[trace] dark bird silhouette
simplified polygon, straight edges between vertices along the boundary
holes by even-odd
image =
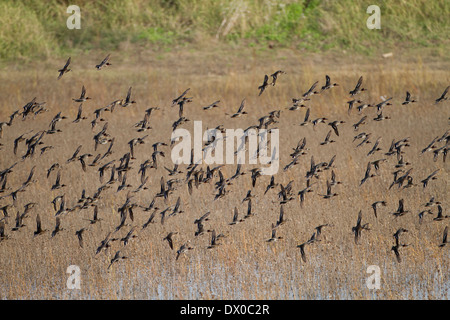
[[[278,199],[281,199],[280,204],[283,204],[288,202],[294,199],[294,197],[292,197],[292,186],[293,180],[292,180],[285,186],[284,187],[281,183],[280,186],[281,191],[278,194]]]
[[[438,205],[438,212],[437,216],[432,220],[437,221],[441,221],[447,218],[450,218],[450,216],[448,215],[443,215],[443,209],[441,205]]]
[[[105,238],[106,239],[102,240],[96,251],[96,255],[102,251],[100,250],[106,249],[110,247],[111,236],[111,232],[109,232]]]
[[[243,111],[245,104],[245,98],[244,98],[241,103],[239,108],[237,112],[232,115],[231,114],[231,118],[234,118],[239,117],[243,115],[245,115],[248,113],[245,111]]]
[[[80,247],[83,248],[83,232],[87,229],[85,228],[81,228],[81,229],[76,231],[75,234],[77,236],[79,243]]]
[[[357,109],[359,114],[361,114],[362,110],[366,109],[367,108],[372,107],[372,105],[371,104],[363,103],[361,104],[357,107]]]
[[[94,224],[101,221],[102,219],[98,217],[98,206],[96,205],[94,205],[93,218],[91,219],[86,219],[91,222],[90,223],[90,224]]]
[[[318,81],[316,81],[310,88],[309,90],[304,93],[302,97],[304,100],[308,100],[307,98],[311,96],[312,95],[319,93],[314,91],[314,90],[318,84]]]
[[[56,190],[66,186],[65,184],[61,184],[60,179],[61,181],[61,173],[62,172],[58,171],[55,183],[53,185],[51,188],[51,190]]]
[[[220,100],[218,100],[212,103],[207,106],[203,107],[203,110],[208,110],[210,109],[219,107],[218,102],[219,104]]]
[[[402,105],[406,105],[412,103],[417,102],[416,100],[412,99],[411,100],[411,95],[407,90],[406,95],[406,97],[404,102],[402,102]]]
[[[396,212],[392,213],[395,217],[399,217],[404,215],[405,214],[410,212],[404,209],[404,199],[400,199],[399,202],[398,208]]]
[[[388,101],[392,100],[392,97],[387,99],[385,99],[382,96],[383,100],[383,101],[374,106],[377,108],[377,114],[378,112],[380,116],[381,115],[383,107],[386,106],[393,105]]]
[[[251,194],[251,190],[248,190],[248,191],[245,197],[242,202],[249,201],[253,198],[255,197]]]
[[[322,233],[322,229],[325,227],[331,227],[331,225],[327,224],[324,224],[320,225],[316,227],[315,226],[316,233],[315,231],[316,237],[319,241],[319,237],[320,238]]]
[[[408,171],[401,176],[397,178],[396,174],[395,176],[394,174],[394,180],[390,186],[389,189],[390,189],[396,184],[398,184],[399,189],[403,184],[405,180],[407,180],[408,177],[412,170],[412,168],[411,167]],[[402,170],[398,171],[401,172],[401,171]]]
[[[264,91],[268,85],[268,75],[265,75],[264,80],[262,85],[258,87],[258,90],[260,90],[259,95],[260,96]]]
[[[327,74],[326,76],[326,82],[324,86],[322,86],[321,91],[323,91],[331,88],[336,86],[340,86],[336,83],[331,83],[331,80],[329,76]]]
[[[114,263],[124,259],[127,259],[127,257],[120,254],[120,250],[116,252],[114,256],[110,261],[110,263],[108,267],[108,270],[113,264]]]
[[[231,223],[228,224],[230,225],[234,225],[236,224],[244,221],[244,219],[239,219],[238,217],[238,213],[239,215],[237,207],[235,207],[234,210],[233,218]]]
[[[399,252],[399,245],[394,245],[396,246],[392,246],[391,249],[394,253],[396,257],[398,263],[401,263],[402,260]]]
[[[442,248],[443,247],[448,243],[450,242],[447,240],[448,230],[448,226],[446,226],[443,232],[443,236],[442,241],[438,246]]]
[[[154,219],[157,211],[157,208],[155,208],[155,209],[150,216],[147,221],[143,224],[142,229],[145,229],[150,223],[154,223]]]
[[[60,227],[61,222],[59,217],[56,217],[55,220],[56,224],[55,222],[55,227],[53,231],[52,232],[51,236],[52,238],[59,232],[64,230],[64,229]]]
[[[5,231],[5,223],[4,221],[0,221],[0,242],[9,238],[6,234]]]
[[[271,73],[272,81],[271,85],[274,86],[275,86],[277,79],[280,74],[285,74],[287,73],[281,70],[279,70],[277,71],[272,74]]]
[[[280,212],[279,217],[275,225],[272,226],[272,228],[276,228],[284,224],[284,223],[288,220],[284,218],[284,207],[282,204],[280,207]]]
[[[86,162],[86,158],[91,157],[93,157],[93,155],[88,153],[82,155],[77,158],[80,162],[82,166],[82,169],[85,173],[86,171],[86,167],[87,169]]]
[[[354,89],[348,93],[352,96],[354,96],[363,91],[367,91],[366,90],[365,88],[361,88],[362,83],[363,79],[363,77],[361,76],[358,81]]]
[[[361,224],[362,216],[362,212],[361,209],[358,215],[357,222],[356,226],[352,227],[352,232],[354,233],[355,239],[354,237],[355,244],[358,244],[359,240],[361,236],[362,230],[370,230],[369,228],[369,224],[367,223],[363,225]]]
[[[84,84],[82,87],[82,91],[80,97],[78,98],[73,98],[72,100],[76,102],[81,102],[81,103],[86,101],[93,98],[87,97],[86,96],[86,90]]]
[[[311,121],[311,122],[313,125],[313,129],[315,130],[316,125],[321,124],[319,123],[323,123],[325,124],[328,119],[325,117],[319,117],[321,118],[316,118],[316,119]]]
[[[37,214],[36,219],[36,231],[34,231],[34,236],[37,236],[42,234],[46,232],[47,231],[49,230],[45,229],[42,229],[40,216],[41,215]]]
[[[185,90],[181,95],[176,98],[172,100],[172,107],[176,105],[177,103],[178,105],[178,102],[182,100],[190,89],[191,88],[189,88]]]
[[[306,111],[304,120],[301,124],[300,122],[300,126],[305,126],[313,122],[309,119],[310,115],[310,109],[309,107]]]
[[[425,210],[421,211],[418,215],[419,219],[419,224],[422,224],[423,217],[425,213],[432,214],[434,214],[430,211],[432,210],[427,209],[429,210]]]
[[[189,241],[190,243],[189,239],[185,244],[181,245],[179,249],[177,251],[176,262],[179,259],[180,255],[187,252],[188,251],[193,249],[193,248],[189,246]]]
[[[371,206],[374,211],[374,214],[377,219],[377,206],[379,206],[380,205],[385,207],[387,205],[386,201],[382,200],[381,201],[377,201],[373,203],[372,204]]]
[[[136,102],[136,101],[131,99],[131,93],[132,87],[130,87],[127,93],[127,95],[124,102],[123,100],[121,104],[122,107],[126,107],[132,104],[135,104]]]
[[[12,229],[12,231],[17,231],[21,228],[26,226],[27,225],[23,224],[23,218],[25,217],[18,212],[17,213],[15,220],[15,225]]]
[[[437,205],[440,205],[441,203],[440,201],[436,201],[434,196],[432,197],[431,197],[429,201],[425,204],[425,207],[429,207]]]
[[[440,97],[435,100],[436,104],[446,100],[449,98],[447,97],[446,96],[449,90],[450,86],[448,86],[444,91]]]
[[[313,192],[312,188],[311,190],[312,184],[311,186],[310,181],[308,178],[306,188],[303,189],[298,192],[299,200],[301,206],[303,206],[303,204],[305,200],[305,195],[308,193]]]
[[[130,239],[135,238],[138,236],[133,234],[133,233],[136,229],[137,227],[135,226],[133,227],[132,227],[130,231],[126,234],[127,235],[119,240],[124,243],[122,244],[125,246],[126,246],[130,240]]]
[[[63,68],[58,70],[59,73],[58,80],[66,73],[72,70],[68,68],[71,62],[71,57],[69,57],[66,63]]]
[[[261,176],[261,169],[257,168],[255,168],[251,170],[252,174],[251,178],[252,182],[252,187],[254,188],[256,184],[257,178]]]
[[[361,125],[365,124],[365,120],[367,119],[367,116],[363,116],[357,123],[353,124],[354,130],[357,131]]]
[[[108,54],[99,64],[95,66],[98,70],[102,70],[100,69],[105,66],[110,66],[111,64],[110,62],[109,64],[110,54]]]
[[[306,263],[307,261],[305,251],[305,245],[308,243],[303,243],[299,245],[297,245],[297,249],[298,248],[300,249],[301,257],[303,261],[304,262]]]
[[[212,230],[211,232],[211,236],[210,245],[206,248],[210,249],[214,248],[219,245],[221,244],[217,242],[217,238],[215,230]]]
[[[363,102],[360,100],[354,99],[347,102],[348,106],[349,104],[348,109],[348,113],[349,115],[352,109],[353,109],[353,105],[355,104],[359,104]]]
[[[184,211],[180,208],[181,206],[181,197],[179,197],[178,196],[177,201],[170,216],[174,216],[179,213],[183,213]]]
[[[436,148],[435,144],[438,139],[438,136],[434,138],[429,145],[428,145],[423,149],[421,150],[421,154],[423,154],[423,153],[432,151]]]
[[[173,241],[172,237],[176,234],[178,234],[178,232],[169,232],[169,234],[165,237],[163,238],[163,242],[164,240],[168,242],[170,249],[174,250],[173,249]]]
[[[254,212],[252,212],[252,202],[250,199],[248,202],[248,206],[246,216],[245,214],[244,219],[246,219],[252,217],[254,214]]]
[[[194,224],[200,224],[204,222],[202,221],[209,221],[209,218],[208,218],[210,214],[210,211],[207,212],[199,218],[194,221]]]
[[[439,171],[439,169],[436,170],[427,177],[425,179],[421,180],[422,184],[423,184],[423,188],[426,188],[427,187],[429,182],[431,181],[429,180],[435,180],[437,179],[436,175]]]
[[[278,186],[278,183],[275,183],[274,178],[274,177],[272,174],[270,182],[266,189],[264,193],[265,194],[271,189],[276,188],[274,187]]]
[[[407,246],[405,245],[400,243],[400,236],[403,232],[404,233],[408,232],[408,230],[404,228],[400,227],[393,235],[394,238],[397,246]]]
[[[379,121],[391,119],[391,117],[387,116],[383,116],[383,113],[381,112],[374,118],[372,119],[375,121]]]
[[[73,161],[77,160],[78,156],[79,153],[82,147],[82,145],[79,145],[73,154],[72,157],[67,160],[67,163],[69,163]]]
[[[283,239],[283,237],[279,236],[277,238],[276,233],[277,227],[272,224],[271,234],[271,238],[269,238],[269,239],[265,241],[268,242],[273,242]]]
[[[305,251],[305,245],[309,244],[313,244],[314,242],[319,241],[316,237],[316,232],[314,232],[311,237],[310,239],[303,243],[299,245],[297,245],[297,248],[301,249],[300,250],[302,260],[306,263],[307,261]]]
[[[321,196],[325,199],[329,199],[333,197],[338,195],[337,193],[333,193],[331,190],[331,186],[332,187],[329,181],[327,179],[327,191],[325,195],[323,195]]]
[[[330,122],[327,124],[331,126],[337,136],[339,136],[338,125],[345,123],[344,121],[340,121],[336,120],[337,121]]]
[[[324,145],[333,143],[334,142],[336,141],[331,139],[330,140],[331,133],[332,131],[330,130],[327,134],[327,136],[326,136],[324,141],[320,143],[320,145]]]
[[[5,205],[1,207],[0,206],[0,211],[2,211],[4,216],[4,218],[5,218],[9,217],[8,210],[9,209],[13,207],[12,204],[9,204]]]
[[[369,156],[373,154],[378,151],[381,151],[382,149],[378,147],[379,144],[382,138],[380,137],[379,137],[374,144],[374,145],[370,151],[368,152],[367,156]]]
[[[339,184],[343,184],[341,182],[336,179],[336,176],[334,171],[333,169],[331,173],[330,186],[334,186]]]
[[[372,163],[369,161],[367,165],[367,168],[366,169],[364,178],[361,180],[360,185],[360,186],[366,182],[369,178],[375,177],[375,174],[371,174],[370,171],[371,173],[371,167]]]

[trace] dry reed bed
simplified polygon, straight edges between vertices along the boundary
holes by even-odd
[[[17,136],[30,130],[45,130],[55,114],[60,111],[69,118],[57,124],[63,133],[44,136],[45,145],[55,146],[43,155],[21,161],[8,178],[8,187],[17,188],[25,181],[32,167],[36,166],[35,183],[18,196],[17,208],[11,209],[6,231],[11,238],[0,243],[0,297],[8,299],[352,299],[449,299],[449,252],[447,247],[437,248],[448,220],[435,222],[429,214],[420,225],[417,216],[431,196],[442,202],[444,213],[448,212],[448,163],[434,162],[430,153],[421,156],[420,151],[436,136],[441,135],[448,129],[449,103],[432,104],[450,82],[446,69],[420,63],[410,64],[338,65],[330,72],[319,64],[290,61],[261,63],[253,59],[247,64],[219,63],[218,67],[208,60],[197,59],[184,70],[182,62],[165,68],[147,64],[142,67],[113,67],[100,71],[84,69],[67,74],[58,82],[52,69],[9,72],[1,75],[0,116],[2,121],[36,95],[38,102],[45,101],[48,112],[24,121],[17,119],[12,127],[6,127],[3,133],[0,166],[2,170],[20,159],[25,150],[21,146],[16,157],[12,152],[12,143]],[[276,243],[266,243],[279,214],[278,187],[263,195],[271,177],[260,177],[252,193],[254,216],[235,226],[230,226],[234,207],[238,208],[241,219],[245,214],[248,204],[241,201],[251,188],[250,174],[245,174],[228,187],[229,195],[214,201],[213,184],[201,184],[190,196],[183,181],[167,202],[157,199],[156,204],[161,211],[181,197],[184,213],[168,218],[162,226],[157,212],[155,223],[141,230],[150,213],[135,209],[135,220],[126,222],[138,226],[137,236],[125,247],[117,240],[106,253],[95,254],[96,247],[119,223],[118,208],[125,202],[127,191],[116,192],[117,184],[105,192],[98,204],[101,222],[89,227],[84,236],[84,248],[79,247],[75,231],[90,224],[93,208],[72,212],[62,217],[63,231],[51,239],[49,232],[33,239],[36,213],[40,214],[44,228],[52,230],[55,222],[51,202],[56,195],[65,194],[69,207],[74,205],[84,189],[91,196],[101,185],[96,167],[91,167],[84,173],[79,162],[65,163],[79,145],[83,146],[81,152],[104,153],[108,146],[101,146],[94,152],[93,135],[101,129],[103,122],[92,130],[90,126],[94,110],[126,95],[129,86],[133,87],[133,97],[138,103],[103,115],[109,125],[107,130],[116,140],[110,160],[119,158],[129,150],[127,142],[137,136],[149,135],[145,144],[135,147],[136,156],[127,180],[135,188],[140,184],[137,172],[140,164],[151,157],[153,143],[159,141],[170,142],[171,123],[178,119],[178,109],[170,107],[171,100],[188,87],[194,101],[185,107],[185,115],[192,122],[181,126],[193,132],[192,120],[203,120],[203,130],[222,124],[227,128],[247,128],[272,110],[283,110],[276,127],[280,129],[280,170],[274,180],[285,185],[293,179],[293,195],[306,186],[305,172],[309,169],[311,154],[317,162],[330,160],[336,154],[335,173],[342,184],[332,189],[340,195],[329,200],[322,199],[330,173],[324,171],[301,208],[297,199],[284,205],[287,222],[278,228],[277,235],[284,238]],[[368,161],[384,157],[393,139],[410,138],[411,146],[405,149],[405,159],[412,163],[414,182],[418,183],[439,167],[438,179],[424,189],[420,186],[402,190],[395,187],[388,192],[396,159],[391,156],[381,166],[379,175],[359,187]],[[291,98],[300,96],[317,80],[323,83],[326,74],[341,85],[312,98],[309,104],[312,119],[324,116],[331,120],[344,120],[335,144],[319,146],[329,130],[329,126],[300,127],[306,110],[287,111]],[[380,96],[394,97],[394,105],[386,107],[383,113],[393,119],[374,122],[375,110],[369,109],[347,115],[348,94],[360,75],[364,75],[364,85],[369,91],[359,96],[366,102],[380,102]],[[148,189],[135,194],[132,201],[147,206],[159,190],[159,179],[167,174],[163,166],[172,167],[169,148],[162,147],[166,155],[149,174]],[[205,223],[205,227],[227,235],[216,249],[208,249],[210,233],[194,237],[196,227],[192,221],[211,210],[211,219]],[[307,139],[308,155],[302,156],[299,164],[284,173],[283,168],[290,160],[288,155],[302,137]],[[323,228],[322,241],[305,247],[308,262],[302,262],[297,245],[309,239],[317,225],[324,223],[333,225]],[[400,238],[411,245],[401,249],[403,261],[399,264],[390,248],[395,243],[392,235],[400,226],[410,230]],[[265,74],[279,69],[286,70],[275,85],[258,97],[257,87]],[[28,202],[37,202],[21,231],[11,232],[15,215]],[[81,290],[66,289],[66,267],[77,264],[81,269]],[[83,104],[83,113],[89,119],[73,125],[78,107],[71,99],[78,96],[83,84],[92,100]],[[55,178],[45,179],[46,171],[56,161],[62,165],[62,183],[67,184],[62,190],[50,191]],[[375,292],[366,287],[368,265],[378,265],[381,269],[381,288]],[[359,210],[363,210],[363,223],[370,223],[371,230],[363,232],[359,245],[354,244],[352,230]],[[143,118],[144,110],[152,106],[161,107],[149,118],[152,129],[144,133],[137,133],[133,125]],[[361,131],[372,133],[371,144],[357,148],[352,138]],[[232,121],[224,114],[235,112],[244,97],[249,115]],[[400,197],[405,199],[405,208],[412,212],[397,219],[389,213],[396,211]],[[420,102],[409,106],[399,105],[408,89]],[[193,249],[175,261],[176,250],[189,239]],[[113,254],[120,249],[128,258],[107,269]],[[369,205],[376,200],[386,200],[388,205],[380,209],[376,219]],[[351,126],[364,114],[368,116],[368,122],[356,133]],[[382,150],[368,158],[367,153],[380,135]],[[162,239],[171,231],[175,231],[173,252]],[[221,99],[220,108],[204,112],[200,107]],[[221,171],[229,178],[235,171],[235,165],[226,165]],[[131,229],[127,225],[112,237],[121,238]],[[3,198],[0,205],[10,204],[11,198]],[[182,165],[183,174],[176,177],[184,180],[186,166]]]

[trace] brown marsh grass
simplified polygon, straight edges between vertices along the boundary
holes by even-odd
[[[435,222],[436,208],[419,223],[418,214],[432,196],[441,203],[445,215],[448,211],[448,162],[443,162],[441,154],[435,163],[432,153],[419,154],[436,136],[442,136],[449,128],[449,102],[433,103],[449,84],[448,66],[435,62],[395,60],[350,61],[335,57],[326,58],[290,55],[286,57],[206,55],[184,53],[159,59],[140,54],[134,59],[112,56],[113,65],[100,71],[94,69],[97,57],[72,57],[73,70],[57,81],[57,70],[65,61],[54,61],[22,68],[7,67],[0,76],[0,119],[7,122],[10,114],[35,97],[44,104],[48,112],[23,120],[16,118],[11,127],[4,127],[0,163],[1,171],[18,162],[8,177],[9,190],[1,194],[0,207],[12,203],[9,193],[21,186],[35,165],[34,182],[18,198],[5,220],[8,239],[0,242],[0,298],[5,299],[448,299],[450,286],[449,271],[449,246],[438,248],[449,219]],[[115,138],[113,154],[101,163],[120,159],[129,149],[128,140],[149,134],[145,144],[136,146],[127,181],[135,190],[139,185],[138,166],[152,155],[152,144],[158,141],[170,142],[172,123],[178,119],[178,107],[170,107],[171,101],[187,88],[194,101],[186,105],[184,114],[191,122],[181,126],[193,132],[192,121],[201,120],[205,130],[222,124],[225,128],[245,128],[258,123],[258,119],[273,110],[282,110],[279,122],[274,127],[280,128],[280,169],[274,181],[285,185],[292,180],[294,200],[284,205],[287,222],[276,230],[283,239],[273,243],[266,242],[279,215],[278,186],[263,194],[271,177],[262,176],[252,189],[249,170],[256,166],[244,165],[245,175],[234,181],[225,197],[214,201],[214,182],[201,184],[189,195],[185,181],[186,165],[179,166],[183,173],[174,177],[182,180],[166,202],[157,197],[155,222],[141,231],[150,214],[136,207],[133,220],[112,236],[120,239],[134,226],[138,226],[136,236],[124,247],[120,241],[114,241],[108,251],[94,254],[100,243],[120,222],[118,209],[126,200],[128,189],[117,192],[117,182],[98,200],[100,223],[88,225],[94,208],[73,211],[61,217],[62,231],[53,238],[49,236],[56,223],[51,202],[56,196],[65,194],[67,207],[74,207],[84,188],[91,197],[101,185],[97,167],[89,167],[83,172],[79,161],[66,163],[78,146],[82,145],[81,153],[106,153],[108,145],[100,145],[95,152],[93,137],[102,127],[105,121],[90,129],[94,110],[125,96],[130,85],[137,104],[102,114],[108,125],[107,132]],[[319,146],[330,129],[327,125],[300,127],[306,110],[288,111],[292,98],[299,97],[317,80],[322,87],[327,73],[339,86],[312,97],[307,104],[311,109],[311,120],[320,117],[345,121],[331,145]],[[56,125],[63,132],[44,136],[44,144],[55,147],[45,153],[20,161],[26,151],[24,143],[19,144],[17,155],[12,154],[13,141],[24,132],[47,130],[51,120],[60,110],[67,118]],[[336,158],[334,171],[341,184],[332,188],[337,197],[322,199],[331,172],[323,171],[301,208],[296,193],[306,186],[305,175],[313,155],[316,162],[329,161],[334,154]],[[389,190],[397,157],[384,155],[391,143],[407,137],[410,142],[403,156],[411,165],[415,186],[407,189],[395,187]],[[368,90],[357,97],[371,103],[381,102],[380,96],[393,97],[393,105],[385,107],[383,114],[392,118],[378,122],[371,120],[377,115],[373,107],[347,115],[348,91],[352,90],[361,74]],[[163,166],[173,168],[169,147],[160,147],[165,153],[157,168],[148,170],[148,189],[133,194],[132,202],[147,206],[158,192],[160,177],[170,178]],[[194,236],[197,226],[192,222],[208,211],[212,212],[204,227],[226,235],[215,249],[208,249],[210,233]],[[307,141],[308,154],[300,157],[299,165],[283,172],[292,150],[304,136]],[[246,214],[247,203],[241,201],[250,189],[255,196],[252,203],[255,216],[231,227],[234,206],[238,208],[240,219]],[[323,229],[321,241],[305,247],[308,262],[303,262],[297,245],[309,239],[316,226],[325,223],[332,225]],[[280,69],[288,72],[259,97],[257,88],[265,75]],[[372,264],[381,268],[381,288],[376,290],[366,288],[367,268]],[[401,242],[410,245],[401,249],[402,262],[398,264],[391,249],[394,244],[393,234],[400,226],[410,231],[401,236]],[[81,290],[67,289],[67,268],[72,264],[81,268]],[[71,100],[80,94],[83,84],[92,100],[83,103],[83,114],[89,119],[73,124],[79,105]],[[377,175],[359,187],[368,161],[386,158]],[[46,171],[55,161],[61,164],[61,182],[68,185],[60,190],[50,191],[55,179],[55,171],[47,180]],[[11,231],[16,214],[29,202],[36,203],[19,231]],[[160,107],[150,117],[151,130],[139,134],[134,126],[151,106]],[[359,244],[354,243],[352,230],[361,209],[363,214],[362,223],[370,223],[370,231],[364,230]],[[160,211],[176,203],[179,195],[184,212],[160,223]],[[224,113],[234,113],[244,97],[248,116],[230,120]],[[370,144],[357,148],[353,138],[359,132],[372,133]],[[410,213],[397,218],[392,215],[402,197]],[[440,169],[436,179],[424,189],[419,182],[436,169]],[[176,261],[176,250],[188,240],[193,248]],[[45,234],[33,238],[37,213],[41,218]],[[388,206],[379,208],[376,219],[370,205],[376,200],[386,200]],[[82,249],[78,244],[75,231],[87,226]],[[118,249],[128,258],[107,267]],[[226,179],[234,174],[236,165],[225,165],[221,170]],[[368,152],[379,136],[382,150],[368,157]],[[407,90],[418,103],[401,106]],[[357,131],[351,126],[366,114],[368,122]],[[179,233],[173,237],[174,251],[163,239],[171,231]],[[221,100],[219,108],[205,111],[201,108],[216,100]],[[110,177],[107,169],[103,183]]]

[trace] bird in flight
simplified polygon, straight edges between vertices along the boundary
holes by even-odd
[[[82,235],[83,233],[86,229],[87,228],[83,228],[81,229],[76,231],[75,234],[77,236],[79,243],[80,247],[83,248],[83,239]]]
[[[59,73],[58,80],[66,73],[72,70],[68,68],[71,62],[71,57],[69,57],[66,63],[63,68],[58,70]]]
[[[435,180],[438,178],[435,175],[438,173],[439,169],[437,169],[426,178],[421,181],[423,185],[423,188],[426,188],[430,180]]]
[[[109,53],[102,61],[101,63],[95,66],[98,70],[101,70],[102,67],[112,65],[109,63],[110,55]]]
[[[72,99],[73,101],[78,102],[84,102],[88,100],[89,99],[93,99],[89,97],[86,97],[86,90],[84,84],[82,87],[82,91],[80,97],[75,99],[75,98]]]
[[[212,230],[211,233],[211,238],[210,245],[206,248],[211,249],[221,244],[217,242],[217,238],[215,230]]]
[[[260,90],[259,95],[260,96],[264,91],[269,84],[268,83],[268,75],[265,75],[264,80],[262,85],[257,88]]]
[[[36,231],[34,231],[34,236],[36,236],[40,235],[44,233],[49,230],[43,229],[42,229],[40,216],[41,215],[37,214],[36,219]]]
[[[435,100],[436,104],[446,100],[449,98],[447,97],[446,96],[449,90],[450,86],[448,86],[444,91],[441,96],[437,99]]]
[[[65,230],[64,229],[60,227],[61,222],[59,217],[56,217],[55,220],[56,222],[54,230],[53,230],[51,235],[52,239],[58,232]]]
[[[443,232],[443,237],[442,241],[439,245],[439,247],[443,247],[448,243],[450,242],[447,240],[448,232],[448,226],[446,226]]]
[[[277,227],[272,224],[271,238],[265,241],[269,242],[273,242],[283,239],[283,237],[279,236],[277,238],[276,233]]]
[[[272,81],[271,85],[274,86],[275,86],[275,84],[279,75],[281,74],[285,74],[287,73],[281,70],[279,70],[277,71],[272,74],[271,73]]]
[[[192,250],[193,248],[189,246],[189,244],[190,240],[188,240],[185,244],[181,245],[179,249],[177,251],[176,261],[178,260],[181,254],[185,253],[189,250]]]
[[[377,201],[373,203],[372,204],[371,206],[374,211],[374,214],[377,219],[377,206],[382,205],[382,206],[386,206],[387,205],[386,201],[382,200],[381,201]]]
[[[402,102],[402,105],[405,105],[416,102],[418,101],[411,99],[411,95],[407,90],[406,95],[406,97],[404,102]]]
[[[120,254],[120,250],[118,250],[115,254],[115,255],[110,261],[110,265],[109,263],[108,269],[114,264],[112,263],[118,262],[118,261],[123,259],[127,259],[127,257]]]
[[[239,117],[243,115],[245,115],[248,113],[245,111],[243,111],[245,103],[245,98],[244,98],[241,103],[239,108],[237,112],[232,115],[231,114],[231,118],[234,118]]]
[[[167,236],[163,238],[163,242],[165,240],[168,242],[170,249],[174,250],[173,249],[173,241],[172,237],[176,234],[178,234],[178,232],[170,232]]]
[[[354,233],[355,239],[354,237],[355,244],[358,244],[359,240],[360,239],[362,230],[370,230],[369,228],[369,224],[367,223],[363,225],[361,224],[362,216],[362,212],[361,209],[358,215],[357,222],[356,226],[352,227],[352,232]]]
[[[134,104],[137,102],[133,100],[131,100],[131,93],[132,87],[130,87],[127,93],[127,95],[125,101],[122,101],[121,105],[122,107],[126,107],[130,105],[130,104]]]
[[[405,214],[410,212],[404,209],[404,199],[400,199],[399,202],[398,208],[396,212],[392,213],[395,217],[399,217],[404,215]]]
[[[331,80],[329,76],[327,74],[326,76],[326,82],[324,86],[322,86],[321,91],[323,91],[331,88],[336,86],[340,86],[336,83],[331,83]]]
[[[367,91],[366,90],[365,88],[361,88],[362,83],[363,79],[363,76],[361,76],[358,81],[354,89],[348,93],[352,96],[354,96],[359,93],[363,91]]]
[[[203,107],[203,110],[208,110],[214,108],[219,107],[218,102],[219,104],[220,100],[218,100],[212,103],[207,106]]]
[[[230,225],[234,225],[236,224],[244,221],[243,219],[239,219],[238,216],[238,210],[236,206],[234,209],[233,219],[231,223],[228,224]]]

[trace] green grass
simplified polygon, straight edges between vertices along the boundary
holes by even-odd
[[[367,15],[366,10],[373,1],[350,1],[304,0],[300,1],[260,0],[229,1],[219,0],[172,0],[168,1],[144,0],[111,0],[106,3],[81,0],[76,2],[81,10],[81,30],[68,30],[65,23],[70,14],[66,12],[68,6],[74,3],[64,0],[47,1],[29,0],[23,1],[5,0],[0,3],[0,60],[22,60],[66,54],[75,50],[85,51],[94,49],[111,50],[119,48],[121,43],[131,42],[135,45],[163,48],[215,41],[236,45],[246,45],[250,43],[263,48],[270,44],[280,47],[303,49],[318,52],[330,50],[351,50],[357,53],[371,54],[375,51],[402,47],[409,48],[436,48],[442,52],[449,47],[449,24],[447,18],[450,12],[450,3],[444,0],[432,1],[419,0],[401,1],[377,1],[381,11],[381,30],[369,30],[366,26]]]

